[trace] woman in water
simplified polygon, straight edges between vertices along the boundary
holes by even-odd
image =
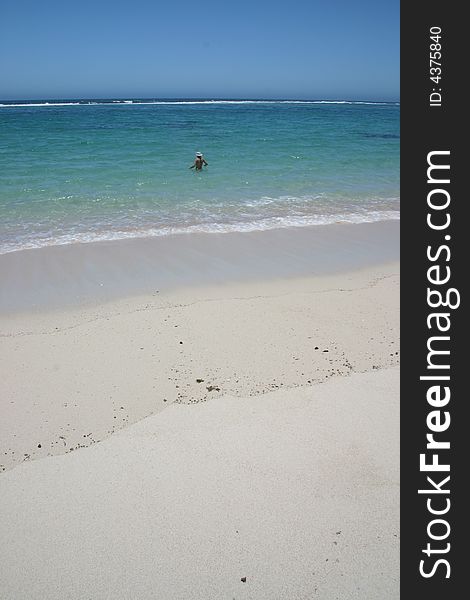
[[[196,156],[194,163],[191,167],[188,168],[193,169],[194,167],[196,171],[201,170],[204,165],[208,165],[208,164],[204,158],[202,153],[198,152],[197,151]]]

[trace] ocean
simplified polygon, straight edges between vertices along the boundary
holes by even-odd
[[[399,104],[345,101],[127,100],[101,100],[0,102],[0,253],[65,244],[199,232],[251,231],[342,222],[354,223],[399,219]],[[189,169],[197,151],[203,152],[209,166],[199,173]]]

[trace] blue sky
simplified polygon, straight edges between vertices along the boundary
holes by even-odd
[[[0,0],[0,99],[102,97],[206,97],[399,100],[399,0],[249,0],[226,1],[148,0],[13,0]]]

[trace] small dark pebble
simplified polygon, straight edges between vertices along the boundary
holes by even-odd
[[[210,386],[206,386],[206,388],[209,392],[214,391],[220,391],[220,388],[218,386],[208,385]]]
[[[241,582],[245,583],[247,578],[246,577],[242,577],[241,580]]]
[[[165,398],[164,397],[163,402],[167,402],[167,399]]]
[[[42,447],[40,443],[39,443],[37,447],[40,448]]]
[[[181,342],[180,340],[179,344],[183,344],[182,340]]]
[[[197,378],[196,381],[197,383],[201,383],[204,382],[204,379],[200,378]]]
[[[329,352],[326,348],[325,350],[323,350],[324,353]]]
[[[317,346],[316,345],[314,349],[317,350],[320,348]]]

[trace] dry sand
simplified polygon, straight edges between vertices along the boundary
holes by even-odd
[[[339,226],[317,236],[280,233],[270,262],[268,248],[276,236],[252,235],[229,238],[223,259],[200,263],[223,238],[186,237],[186,253],[192,242],[192,281],[180,267],[178,281],[168,279],[165,269],[132,275],[122,268],[122,255],[143,253],[146,241],[121,246],[112,264],[113,244],[17,253],[0,258],[0,273],[10,284],[3,290],[0,349],[3,370],[0,385],[0,539],[0,599],[220,599],[398,598],[398,299],[397,226],[378,224],[369,227]],[[86,295],[77,299],[75,285],[60,275],[68,271],[80,277]],[[95,294],[96,282],[106,277],[107,295]],[[231,282],[219,280],[230,264]],[[238,259],[234,245],[247,241]],[[254,267],[252,261],[258,253],[263,257]]]
[[[2,475],[0,502],[1,526],[0,595],[4,600],[123,599],[261,600],[354,599],[382,600],[398,598],[398,500],[398,375],[397,368],[339,378],[308,388],[275,391],[258,398],[225,397],[190,406],[176,404],[94,446],[71,454],[25,464]]]

